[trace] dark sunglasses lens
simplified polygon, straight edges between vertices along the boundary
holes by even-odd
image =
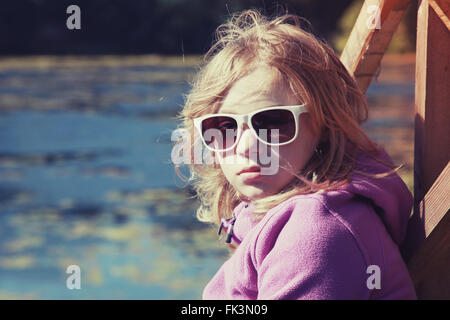
[[[216,150],[221,150],[226,149],[230,147],[235,143],[237,135],[237,128],[238,126],[236,120],[230,117],[226,116],[215,116],[206,119],[202,121],[202,136],[206,144],[210,147]]]
[[[253,127],[256,131],[260,139],[269,143],[281,143],[289,141],[294,138],[296,129],[294,116],[292,112],[288,110],[276,109],[272,110],[268,110],[260,112],[252,116],[251,122]]]

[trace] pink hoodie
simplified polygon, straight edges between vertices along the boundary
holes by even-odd
[[[415,291],[406,267],[399,252],[398,246],[404,239],[412,204],[412,197],[406,186],[396,173],[384,178],[374,178],[354,173],[351,182],[334,191],[294,196],[268,211],[259,223],[252,220],[252,205],[242,202],[234,209],[235,221],[232,238],[239,246],[233,254],[223,265],[205,288],[203,294],[203,299],[416,299]],[[369,173],[385,172],[389,169],[368,157],[361,155],[357,162],[357,169]],[[379,158],[390,163],[388,155],[383,151]],[[375,278],[379,275],[379,290]]]

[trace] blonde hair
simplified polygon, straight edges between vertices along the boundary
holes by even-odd
[[[294,96],[300,101],[306,104],[312,123],[314,133],[320,136],[320,141],[316,150],[307,164],[299,173],[292,172],[294,179],[277,194],[255,201],[255,216],[260,217],[271,208],[297,194],[303,194],[334,189],[347,182],[354,167],[357,154],[361,151],[369,155],[378,153],[379,148],[361,129],[360,124],[367,119],[368,109],[364,95],[337,56],[329,46],[301,28],[299,17],[287,14],[270,20],[253,9],[234,16],[225,24],[218,27],[216,42],[205,56],[206,63],[198,73],[192,84],[192,89],[186,97],[185,105],[179,116],[182,122],[181,127],[186,129],[191,138],[195,136],[193,119],[206,114],[216,113],[229,90],[238,80],[252,72],[258,66],[264,65],[276,70]],[[221,217],[230,218],[242,197],[228,182],[219,166],[195,164],[191,161],[191,175],[188,180],[192,183],[201,203],[196,215],[200,221],[219,223]],[[195,141],[190,144],[192,160]]]

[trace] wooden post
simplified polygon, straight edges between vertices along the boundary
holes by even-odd
[[[450,159],[450,43],[450,31],[429,3],[437,5],[437,1],[422,0],[419,4],[416,58],[415,119],[415,196],[419,203],[433,183],[445,167]]]
[[[418,7],[416,63],[415,104],[415,133],[414,194],[415,200],[414,213],[408,228],[407,245],[403,250],[407,260],[415,253],[413,258],[408,265],[419,299],[435,298],[450,299],[450,220],[448,192],[450,177],[450,171],[448,165],[450,158],[450,90],[449,86],[450,76],[450,25],[449,21],[450,13],[448,2],[436,0],[421,0]],[[426,237],[427,241],[422,245]]]

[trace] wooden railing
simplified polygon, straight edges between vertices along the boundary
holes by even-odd
[[[450,299],[450,118],[450,0],[419,0],[417,20],[415,92],[414,193],[415,202],[414,211],[409,223],[407,236],[402,251],[415,286],[419,299]],[[365,93],[380,65],[381,60],[404,13],[409,5],[410,0],[366,0],[350,35],[341,57],[342,62],[354,76],[361,88]],[[375,23],[369,19],[378,19]]]

